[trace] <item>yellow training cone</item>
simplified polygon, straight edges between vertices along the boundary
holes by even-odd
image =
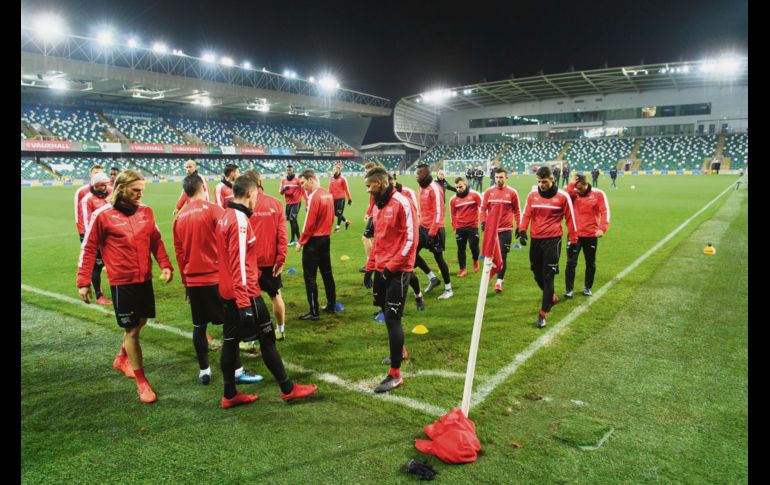
[[[342,255],[340,258],[341,261],[346,261],[350,260],[350,257],[347,255]]]
[[[412,329],[412,333],[423,335],[428,333],[428,329],[423,325],[421,324],[416,326]]]
[[[713,255],[716,254],[716,250],[712,245],[712,243],[708,243],[707,247],[703,249],[704,254],[709,254]]]

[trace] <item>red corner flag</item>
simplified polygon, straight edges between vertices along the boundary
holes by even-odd
[[[481,253],[482,258],[492,257],[493,266],[490,272],[490,278],[502,269],[503,261],[499,243],[498,230],[501,206],[500,204],[495,204],[489,213],[486,220]]]

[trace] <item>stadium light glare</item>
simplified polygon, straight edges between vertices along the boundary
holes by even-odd
[[[327,91],[332,91],[338,87],[337,79],[330,75],[326,75],[319,80],[319,84],[321,88]]]
[[[242,64],[242,67],[245,69],[251,69],[252,66],[251,66],[250,62],[246,61],[245,60]]]
[[[184,56],[183,50],[175,49],[171,52],[175,55],[180,56]]]
[[[137,48],[139,44],[136,38],[131,37],[131,38],[128,39],[128,47],[133,48]]]
[[[100,46],[107,47],[113,45],[113,34],[111,30],[105,29],[98,32],[97,37],[98,42]]]
[[[167,47],[164,43],[160,42],[155,42],[152,47],[153,52],[154,52],[158,54],[165,54],[167,51]]]
[[[212,63],[212,64],[216,62],[216,55],[210,52],[206,52],[202,54],[202,59],[203,61],[208,63]]]
[[[469,95],[473,93],[472,89],[464,89],[463,92],[464,95]]]
[[[220,59],[220,63],[226,66],[230,66],[234,65],[234,62],[232,58],[228,57],[223,57]]]
[[[66,28],[63,18],[57,15],[48,13],[49,14],[43,14],[35,18],[34,23],[34,29],[41,38],[45,41],[54,41],[66,35]]]
[[[718,59],[717,65],[717,69],[720,74],[733,74],[737,72],[740,68],[741,63],[739,59],[735,58],[725,58]]]
[[[427,102],[435,104],[440,104],[445,100],[453,96],[453,91],[448,89],[439,89],[424,93],[423,92],[422,98]]]
[[[690,69],[689,65],[685,65],[682,69],[682,70],[684,73],[688,73]]]
[[[62,79],[58,79],[49,84],[49,88],[57,90],[67,90],[69,87],[67,81],[66,81]]]
[[[716,63],[712,61],[705,61],[701,66],[700,68],[701,72],[705,73],[709,73],[713,72],[716,68]]]

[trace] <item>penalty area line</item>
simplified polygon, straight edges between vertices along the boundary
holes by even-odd
[[[512,361],[492,376],[472,394],[471,403],[471,408],[482,404],[489,395],[542,347],[549,344],[559,333],[580,315],[587,310],[589,306],[602,297],[605,293],[670,240],[696,218],[735,186],[732,182],[727,188],[671,232],[604,285],[588,300],[575,308],[558,323],[542,335],[521,352],[516,355]]]
[[[351,382],[335,375],[310,369],[283,360],[285,367],[291,371],[309,374],[322,381],[360,394],[364,394],[376,399],[392,402],[434,416],[441,416],[447,411],[443,408],[410,398],[391,394],[374,394],[372,389]],[[22,283],[20,289],[72,304],[108,315],[114,315],[113,311],[96,304],[87,304],[81,300],[64,295],[36,288]],[[187,338],[192,339],[192,333],[149,319],[147,326]],[[212,343],[218,343],[215,339]]]

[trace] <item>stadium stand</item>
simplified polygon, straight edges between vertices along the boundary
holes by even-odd
[[[168,116],[169,123],[180,132],[189,134],[202,141],[206,144],[228,146],[234,146],[233,134],[229,126],[224,122],[212,119],[204,120],[182,117]]]
[[[180,144],[184,144],[187,142],[180,134],[169,127],[164,121],[142,120],[122,118],[112,118],[113,125],[131,141],[143,143]]]
[[[503,147],[503,143],[480,143],[478,144],[468,144],[458,145],[450,157],[452,160],[444,163],[444,169],[449,171],[458,172],[464,172],[468,167],[469,161],[472,166],[482,165],[485,169],[488,162],[496,159]]]
[[[85,179],[89,178],[89,170],[94,164],[98,164],[104,167],[104,163],[109,163],[109,161],[105,162],[97,159],[60,157],[40,159],[45,163],[51,167],[57,174],[66,180]]]
[[[37,180],[42,181],[55,179],[55,177],[39,165],[38,165],[34,159],[22,158],[21,161],[21,180]]]
[[[243,140],[244,144],[252,146],[271,147],[279,148],[292,146],[291,141],[285,138],[280,132],[266,124],[258,123],[254,123],[232,122],[232,132]]]
[[[398,170],[404,160],[404,157],[400,155],[375,155],[373,156],[369,156],[364,158],[364,163],[368,162],[372,162],[377,163],[385,167],[388,171]]]
[[[591,171],[596,165],[603,171],[608,171],[613,167],[617,166],[618,161],[629,156],[634,146],[634,138],[607,138],[605,139],[594,139],[578,140],[571,143],[563,158],[568,161],[572,170],[583,171]]]
[[[436,145],[432,148],[416,161],[416,164],[426,163],[432,167],[440,161],[450,157],[450,156],[456,147],[455,145]]]
[[[736,135],[729,135],[725,137],[723,152],[723,156],[731,159],[730,169],[735,169],[746,168],[748,161],[748,134],[738,134]]]
[[[22,106],[22,120],[34,126],[42,126],[59,139],[64,140],[91,141],[108,141],[103,132],[108,131],[108,126],[93,112],[88,110],[43,106]]]
[[[565,141],[536,141],[534,142],[524,142],[506,143],[506,149],[500,157],[500,166],[516,172],[521,172],[525,171],[525,162],[541,162],[551,160],[556,160],[564,145]]]
[[[694,170],[701,169],[705,158],[713,155],[716,149],[718,137],[714,135],[655,137],[642,139],[639,156],[642,161],[640,165],[640,170]]]

